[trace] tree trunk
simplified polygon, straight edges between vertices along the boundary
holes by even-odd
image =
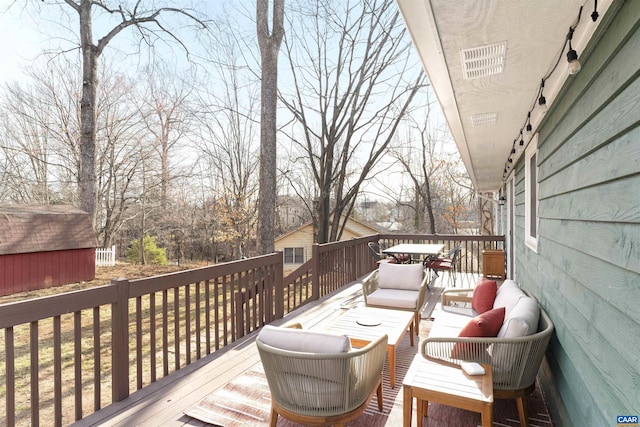
[[[261,145],[260,156],[260,176],[258,218],[258,254],[267,254],[274,251],[275,229],[276,190],[276,137],[277,83],[278,54],[283,36],[284,0],[273,0],[272,32],[269,32],[268,8],[269,0],[257,0],[257,34],[261,57],[261,113],[260,136]]]
[[[92,25],[91,14],[92,0],[82,0],[79,8],[82,61],[82,97],[80,102],[81,122],[80,169],[78,178],[80,207],[89,214],[95,229],[95,210],[96,184],[95,161],[95,112],[97,61],[97,52],[92,40]]]
[[[427,213],[429,226],[429,234],[436,234],[435,217],[433,210],[433,207],[431,189],[430,183],[428,179],[425,182],[425,208]]]

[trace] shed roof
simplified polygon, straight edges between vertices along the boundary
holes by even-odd
[[[89,248],[95,248],[97,244],[96,235],[92,226],[90,216],[85,212],[72,206],[62,205],[0,205],[0,255]]]

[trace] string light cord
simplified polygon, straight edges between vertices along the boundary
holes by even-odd
[[[542,97],[546,79],[547,81],[556,70],[560,62],[564,56],[567,44],[571,45],[571,41],[574,32],[580,22],[584,4],[580,6],[576,20],[570,28],[559,54],[553,66],[547,74],[542,78],[540,86],[538,88],[537,94],[531,103],[524,123],[520,130],[519,135],[521,136],[528,123],[530,123],[530,117],[535,107],[539,102],[541,95]],[[505,178],[510,166],[513,163],[512,154],[518,140],[516,137],[512,149],[505,164],[503,179]],[[592,20],[595,22],[599,15],[597,11],[597,0],[594,0],[594,10],[591,16]]]
[[[545,77],[543,77],[543,81],[548,80],[553,73],[554,73],[563,57],[568,43],[570,44],[570,41],[573,35],[573,33],[580,21],[582,12],[584,5],[581,5],[579,11],[577,18],[574,24],[570,28],[569,32],[565,38],[565,41],[556,61],[553,67]],[[540,95],[538,93],[538,98]]]

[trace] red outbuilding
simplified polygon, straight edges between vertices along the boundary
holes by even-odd
[[[0,296],[14,293],[91,280],[95,279],[95,249],[97,245],[96,235],[92,226],[90,216],[85,212],[71,206],[61,205],[0,205]]]

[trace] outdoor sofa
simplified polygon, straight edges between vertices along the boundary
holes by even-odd
[[[471,361],[491,365],[493,373],[494,398],[505,399],[516,399],[521,425],[528,426],[526,396],[534,390],[536,376],[551,337],[554,327],[549,317],[535,299],[531,297],[520,288],[516,282],[507,279],[498,289],[495,281],[483,279],[476,286],[475,290],[463,289],[451,289],[443,292],[441,305],[433,311],[434,322],[428,338],[422,342],[422,354],[429,359],[458,365],[465,361]]]

